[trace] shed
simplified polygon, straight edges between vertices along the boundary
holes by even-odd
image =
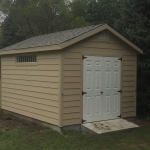
[[[5,48],[0,50],[1,60],[1,82],[2,87],[1,100],[1,107],[3,110],[38,120],[47,123],[56,129],[68,127],[76,127],[82,123],[99,121],[104,120],[110,120],[119,118],[134,117],[136,116],[136,91],[137,55],[143,53],[141,49],[136,46],[116,31],[106,24],[101,24],[80,28],[44,35],[34,37]]]

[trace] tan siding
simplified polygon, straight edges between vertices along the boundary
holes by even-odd
[[[39,98],[35,97],[30,98],[32,97],[31,96],[27,96],[26,94],[26,96],[22,95],[18,95],[16,94],[3,92],[2,95],[4,97],[6,97],[16,99],[22,101],[26,101],[30,102],[35,103],[46,105],[54,106],[55,107],[59,107],[58,102],[59,101],[54,100],[50,100],[49,98],[49,100],[38,97]]]
[[[71,101],[67,102],[64,102],[64,107],[79,107],[80,105],[80,101]]]
[[[123,76],[134,76],[135,73],[134,70],[130,70],[132,71],[128,70],[123,72]]]
[[[51,82],[46,82],[40,81],[42,82],[38,81],[27,82],[25,81],[20,79],[16,80],[10,79],[3,79],[3,83],[7,84],[20,85],[31,86],[36,87],[40,87],[38,86],[45,88],[49,88],[49,87],[53,89],[58,88],[59,88],[58,84]]]
[[[3,105],[3,109],[14,112],[15,113],[16,113],[29,117],[39,120],[46,122],[49,122],[53,124],[58,124],[58,120],[57,119],[53,119],[46,116],[47,117],[38,114],[27,111],[22,110],[18,108],[12,108],[14,107],[10,106],[11,107]]]
[[[135,91],[135,87],[134,86],[132,87],[128,86],[130,87],[123,87],[123,89],[122,89],[124,92],[129,91],[129,92],[133,91],[134,92]]]
[[[134,81],[129,81],[127,82],[122,82],[122,86],[125,87],[135,86],[134,85]],[[124,74],[123,73],[123,75],[124,75]]]
[[[136,106],[129,106],[131,107],[127,106],[129,107],[123,107],[122,110],[124,116],[124,113],[133,112],[134,111],[134,107]]]
[[[3,88],[2,90],[2,94],[3,92],[7,93],[10,93],[18,95],[28,96],[38,98],[44,99],[51,100],[59,101],[59,96],[58,95],[54,95],[43,93],[34,92],[28,91],[24,91],[20,89],[19,90],[19,91],[15,89],[13,89]]]
[[[64,77],[81,77],[81,72],[79,71],[64,71]]]
[[[106,43],[104,42],[100,44],[99,42],[93,42],[95,41],[89,42],[85,41],[85,43],[82,43],[82,42],[77,45],[82,47],[83,45],[85,47],[86,44],[86,47],[91,48],[105,49],[120,50],[124,50],[124,48],[125,48],[123,44],[113,43],[107,43],[109,42]]]
[[[32,86],[20,85],[12,84],[2,83],[2,88],[14,89],[19,90],[21,89],[23,91],[27,91],[40,93],[44,93],[49,94],[50,93],[52,95],[58,95],[59,93],[57,88],[49,88],[45,87],[47,88],[43,87],[36,87]]]
[[[2,109],[5,109],[23,115],[40,120],[57,125],[58,125],[59,119],[59,103],[60,95],[59,91],[60,87],[59,88],[60,76],[60,56],[58,52],[47,52],[45,53],[37,53],[37,63],[29,64],[17,64],[16,61],[15,55],[7,56],[3,56],[2,59]]]
[[[128,102],[126,103],[130,102],[134,102],[134,96],[128,96],[128,95],[122,98],[122,103],[125,103]]]
[[[135,76],[123,76],[122,81],[125,82],[134,81],[135,80]]]
[[[81,96],[80,95],[76,95],[72,96],[70,95],[66,95],[68,96],[63,96],[64,98],[64,102],[67,101],[80,101],[81,100]],[[65,89],[64,88],[64,90],[65,90]]]
[[[124,66],[123,69],[125,71],[135,71],[135,70],[134,66]]]
[[[20,108],[20,109],[29,111],[40,115],[41,114],[42,114],[55,119],[56,116],[57,116],[56,120],[57,118],[58,120],[58,112],[57,109],[58,107],[51,106],[35,103],[34,103],[26,101],[19,100],[11,98],[5,97],[3,97],[2,105],[11,106],[15,108]]]
[[[125,97],[133,97],[134,96],[134,92],[129,92],[123,91],[122,95],[123,99]]]
[[[64,53],[64,61],[63,70],[64,68],[63,75],[63,88],[64,86],[63,93],[63,124],[64,126],[68,125],[79,124],[81,123],[80,117],[81,119],[81,74],[81,54],[78,52],[66,52],[68,53]]]
[[[79,89],[81,86],[81,84],[79,83],[64,83],[64,89],[69,89],[67,88],[75,89]]]
[[[81,83],[81,77],[64,77],[64,83]]]
[[[70,114],[65,114],[64,117],[64,119],[68,120],[71,119],[79,119],[80,117],[80,113],[70,113],[72,114],[68,113]]]
[[[22,69],[23,70],[27,70],[25,71],[29,70],[28,71],[30,70],[41,71],[58,71],[59,69],[59,64],[41,64],[43,65],[39,64],[41,65],[34,65],[26,67],[27,66],[21,65]],[[4,65],[2,67],[3,70],[20,70],[20,65],[17,67],[13,65],[6,65],[8,66]]]
[[[2,72],[4,76],[5,74],[8,75],[23,75],[38,76],[45,76],[58,77],[59,75],[59,71],[47,71],[33,70],[25,70],[21,68],[19,69],[21,70],[3,70]]]
[[[80,95],[81,93],[80,89],[65,89],[63,93],[65,95]]]
[[[80,71],[80,64],[78,65],[73,65],[67,64],[69,65],[64,65],[64,70],[67,71]]]
[[[125,66],[134,66],[135,64],[134,58],[133,60],[131,60],[125,61],[124,59],[123,64]]]
[[[134,55],[129,56],[131,55],[125,55],[124,57],[124,61],[129,61],[127,60],[133,61],[134,59]]]
[[[76,113],[80,111],[80,106],[78,107],[72,106],[74,107],[64,107],[64,110],[63,110],[65,114],[68,113],[66,114],[71,113],[77,112]],[[71,119],[72,119],[72,118],[71,117]]]
[[[132,108],[132,111],[124,112],[122,116],[124,118],[131,117],[135,116],[134,108]]]
[[[64,53],[64,58],[75,59],[81,58],[80,57],[80,53],[76,52],[78,53],[68,52],[66,53]]]
[[[76,119],[72,118],[74,119],[64,119],[63,121],[63,125],[66,126],[72,125],[81,124],[81,120],[80,119]]]
[[[136,112],[137,108],[136,110],[137,102],[137,54],[134,56],[135,60],[135,66],[134,67],[136,71],[135,72],[135,80],[134,84],[135,88],[134,97],[134,105],[135,107],[134,112],[135,114],[134,115],[135,117],[137,113]]]
[[[123,92],[122,97],[123,95],[122,102],[122,117],[129,117],[135,116],[136,112],[136,108],[135,101],[136,101],[135,94],[136,87],[135,86],[136,78],[135,74],[136,70],[135,66],[136,60],[135,56],[137,55],[130,56],[132,55],[124,55],[123,60],[123,82],[122,80],[123,84]],[[129,115],[129,114],[133,114],[130,116]],[[133,113],[128,113],[131,112]]]
[[[45,82],[49,82],[56,83],[57,82],[58,83],[59,82],[59,78],[58,77],[54,77],[48,76],[50,77],[46,76],[39,76],[25,75],[8,75],[10,74],[2,76],[2,79],[9,79],[16,80],[20,79],[18,80],[31,81],[36,81]]]
[[[89,53],[94,54],[94,53],[97,54],[97,52],[103,54],[101,53],[105,54],[115,54],[113,55],[117,54],[118,56],[118,54],[122,55],[127,54],[125,55],[130,54],[131,55],[135,53],[133,51],[125,50],[117,50],[119,49],[115,50],[111,49],[112,48],[108,49],[105,49],[101,48],[103,49],[94,48],[90,48],[86,47],[82,46],[83,47],[79,46],[75,46],[77,47],[73,47],[70,51],[74,52],[76,50],[80,50],[82,53],[87,54],[87,53],[91,54]],[[88,52],[87,49],[90,49]],[[94,42],[93,44],[95,44]],[[86,46],[86,44],[84,45]],[[113,52],[114,50],[114,53]]]
[[[136,59],[135,58],[135,52],[130,47],[125,44],[120,40],[111,34],[109,34],[109,38],[105,40],[101,40],[100,41],[99,36],[96,35],[92,37],[78,43],[66,49],[63,54],[64,55],[63,72],[63,87],[64,85],[63,92],[63,125],[66,126],[64,125],[80,124],[82,119],[82,94],[81,96],[82,88],[82,60],[81,56],[83,55],[104,56],[112,56],[123,57],[122,66],[122,80],[121,84],[123,93],[121,95],[121,115],[124,117],[130,117],[135,116],[135,70],[136,72],[135,63]],[[81,115],[76,115],[79,114]]]
[[[135,105],[133,101],[133,98],[131,102],[124,102],[122,106],[125,108],[126,107],[134,107]]]
[[[64,62],[64,64],[69,65],[67,64],[74,65],[78,65],[76,64],[80,65],[80,59],[70,59],[66,58]]]

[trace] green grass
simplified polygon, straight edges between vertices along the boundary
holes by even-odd
[[[108,135],[101,135],[97,136],[93,135],[87,135],[77,131],[72,131],[66,132],[62,134],[56,132],[50,129],[45,128],[41,127],[30,127],[26,128],[15,128],[4,130],[5,129],[0,129],[0,150],[150,150],[150,127],[142,127],[134,130],[130,132],[122,133],[115,133]]]

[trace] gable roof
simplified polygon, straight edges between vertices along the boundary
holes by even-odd
[[[79,36],[86,33],[99,27],[103,25],[92,25],[94,26],[89,26],[81,28],[78,28],[70,30],[63,31],[50,34],[47,34],[33,37],[23,41],[10,46],[3,49],[1,50],[14,50],[14,49],[16,50],[28,48],[39,47],[44,46],[59,45]]]
[[[42,35],[33,37],[18,43],[12,45],[7,47],[0,50],[0,55],[4,55],[8,54],[19,53],[34,52],[38,51],[55,50],[59,50],[71,45],[75,43],[93,35],[97,33],[106,29],[113,33],[114,34],[123,41],[134,49],[139,53],[143,53],[143,51],[120,34],[116,31],[106,24],[98,24],[100,25],[96,25],[79,28],[74,29],[70,30],[63,31],[55,33]]]

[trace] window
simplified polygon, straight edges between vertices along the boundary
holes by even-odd
[[[29,55],[27,56],[17,56],[17,63],[32,63],[37,62],[37,60],[36,55]]]

